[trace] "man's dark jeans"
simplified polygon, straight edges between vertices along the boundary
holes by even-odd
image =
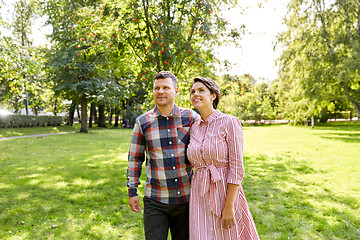
[[[172,240],[189,240],[189,203],[179,204],[164,204],[156,201],[147,197],[144,197],[144,214],[143,218],[144,220],[144,224],[145,236],[147,240],[167,240],[168,232],[170,227],[170,229]]]

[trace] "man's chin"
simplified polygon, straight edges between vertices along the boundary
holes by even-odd
[[[168,104],[167,103],[162,101],[158,101],[155,103],[159,106],[163,106]]]

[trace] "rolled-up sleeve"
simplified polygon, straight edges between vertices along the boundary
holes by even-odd
[[[142,171],[142,165],[145,159],[145,148],[146,142],[142,132],[138,121],[136,121],[132,134],[130,144],[128,156],[128,161],[127,178],[128,182],[127,182],[129,197],[137,196],[137,188],[140,183],[140,178]]]
[[[243,132],[241,124],[238,118],[231,116],[228,120],[227,129],[226,127],[227,135],[226,140],[228,145],[229,163],[229,174],[226,182],[234,184],[240,185],[244,175],[243,158]]]

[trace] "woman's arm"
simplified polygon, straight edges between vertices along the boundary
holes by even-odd
[[[239,186],[239,185],[229,183],[227,188],[227,192],[226,197],[225,204],[224,208],[222,212],[222,222],[223,228],[227,229],[232,227],[235,223],[234,212],[234,201],[235,201]]]

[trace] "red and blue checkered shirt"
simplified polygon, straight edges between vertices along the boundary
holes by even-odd
[[[142,166],[146,157],[146,169],[145,196],[165,204],[181,204],[189,201],[190,193],[191,165],[186,156],[186,149],[189,142],[189,137],[190,127],[196,120],[199,116],[196,112],[188,109],[177,107],[175,104],[172,113],[168,116],[163,116],[156,107],[137,118],[134,127],[129,148],[127,177],[128,181],[129,197],[137,196],[137,188],[140,183],[140,176],[142,172]]]

